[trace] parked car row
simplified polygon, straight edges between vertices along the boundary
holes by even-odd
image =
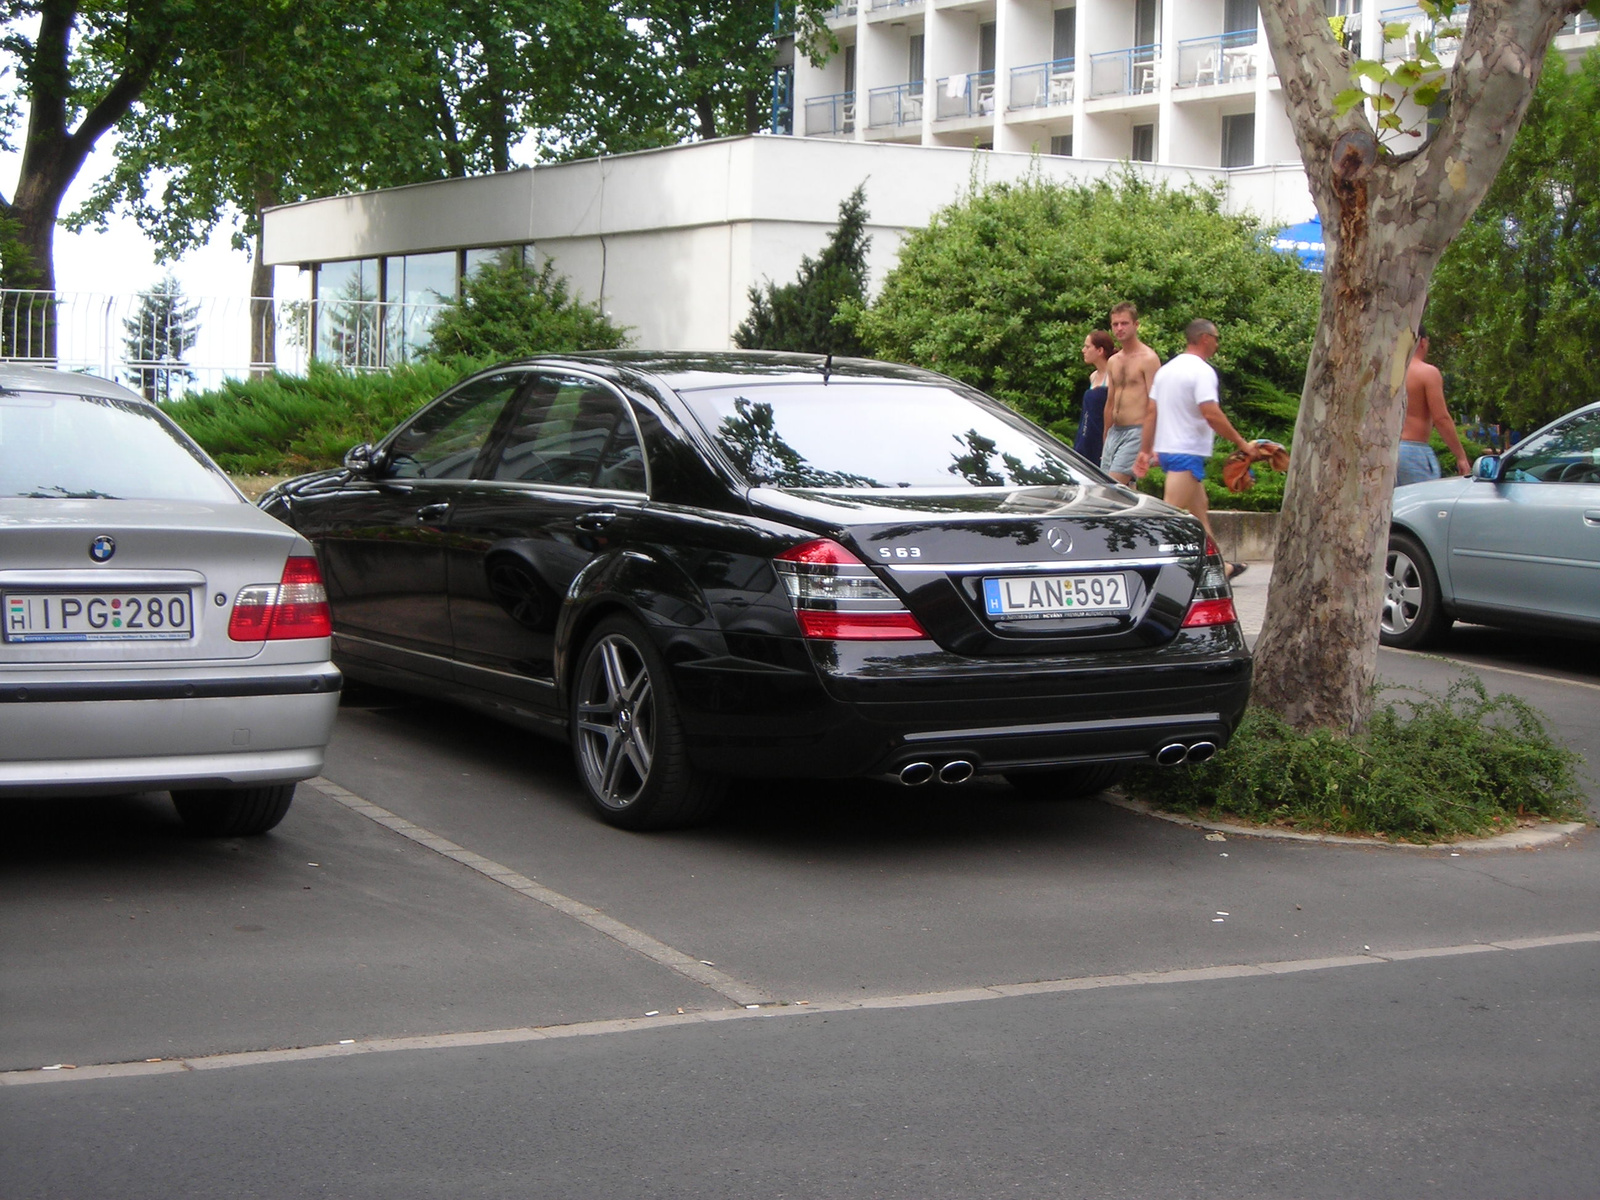
[[[888,778],[914,788],[1000,774],[1022,791],[1059,797],[1100,791],[1130,763],[1199,761],[1227,742],[1247,701],[1252,668],[1220,557],[1194,518],[1122,487],[1006,407],[948,378],[903,366],[792,355],[611,353],[518,361],[466,378],[376,443],[352,449],[344,466],[279,484],[255,508],[158,408],[112,383],[49,371],[0,367],[0,793],[169,790],[185,823],[207,834],[262,833],[283,818],[297,781],[320,772],[344,676],[450,700],[571,743],[578,777],[598,816],[626,829],[662,828],[704,820],[735,777]],[[1386,645],[1425,646],[1458,618],[1573,633],[1600,631],[1600,405],[1590,405],[1477,467],[1475,476],[1397,490],[1382,625]]]

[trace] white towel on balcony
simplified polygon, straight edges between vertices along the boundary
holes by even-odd
[[[966,96],[970,76],[963,74],[947,78],[947,95],[954,100]]]

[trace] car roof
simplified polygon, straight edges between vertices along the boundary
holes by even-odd
[[[613,373],[619,378],[628,375],[649,376],[677,392],[733,385],[742,380],[758,378],[765,382],[813,382],[822,379],[825,365],[829,378],[890,380],[928,384],[949,384],[950,380],[934,372],[900,364],[867,359],[771,351],[606,351],[544,356],[523,361],[528,365],[552,366],[563,365]]]
[[[144,397],[116,383],[90,374],[16,364],[0,364],[0,390],[47,392],[104,397],[148,403]]]

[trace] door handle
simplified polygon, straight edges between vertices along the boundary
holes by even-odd
[[[432,522],[441,520],[448,516],[451,506],[447,501],[423,506],[417,510],[416,517],[419,522]]]
[[[607,528],[617,517],[617,512],[613,509],[601,509],[584,513],[575,518],[575,524],[579,529],[589,532],[600,532]]]
[[[1600,526],[1600,509],[1585,510],[1584,517],[1585,523],[1592,526]]]

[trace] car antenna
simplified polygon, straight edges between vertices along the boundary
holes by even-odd
[[[823,381],[825,385],[828,383],[832,368],[832,355],[831,351],[826,354],[821,372]]]

